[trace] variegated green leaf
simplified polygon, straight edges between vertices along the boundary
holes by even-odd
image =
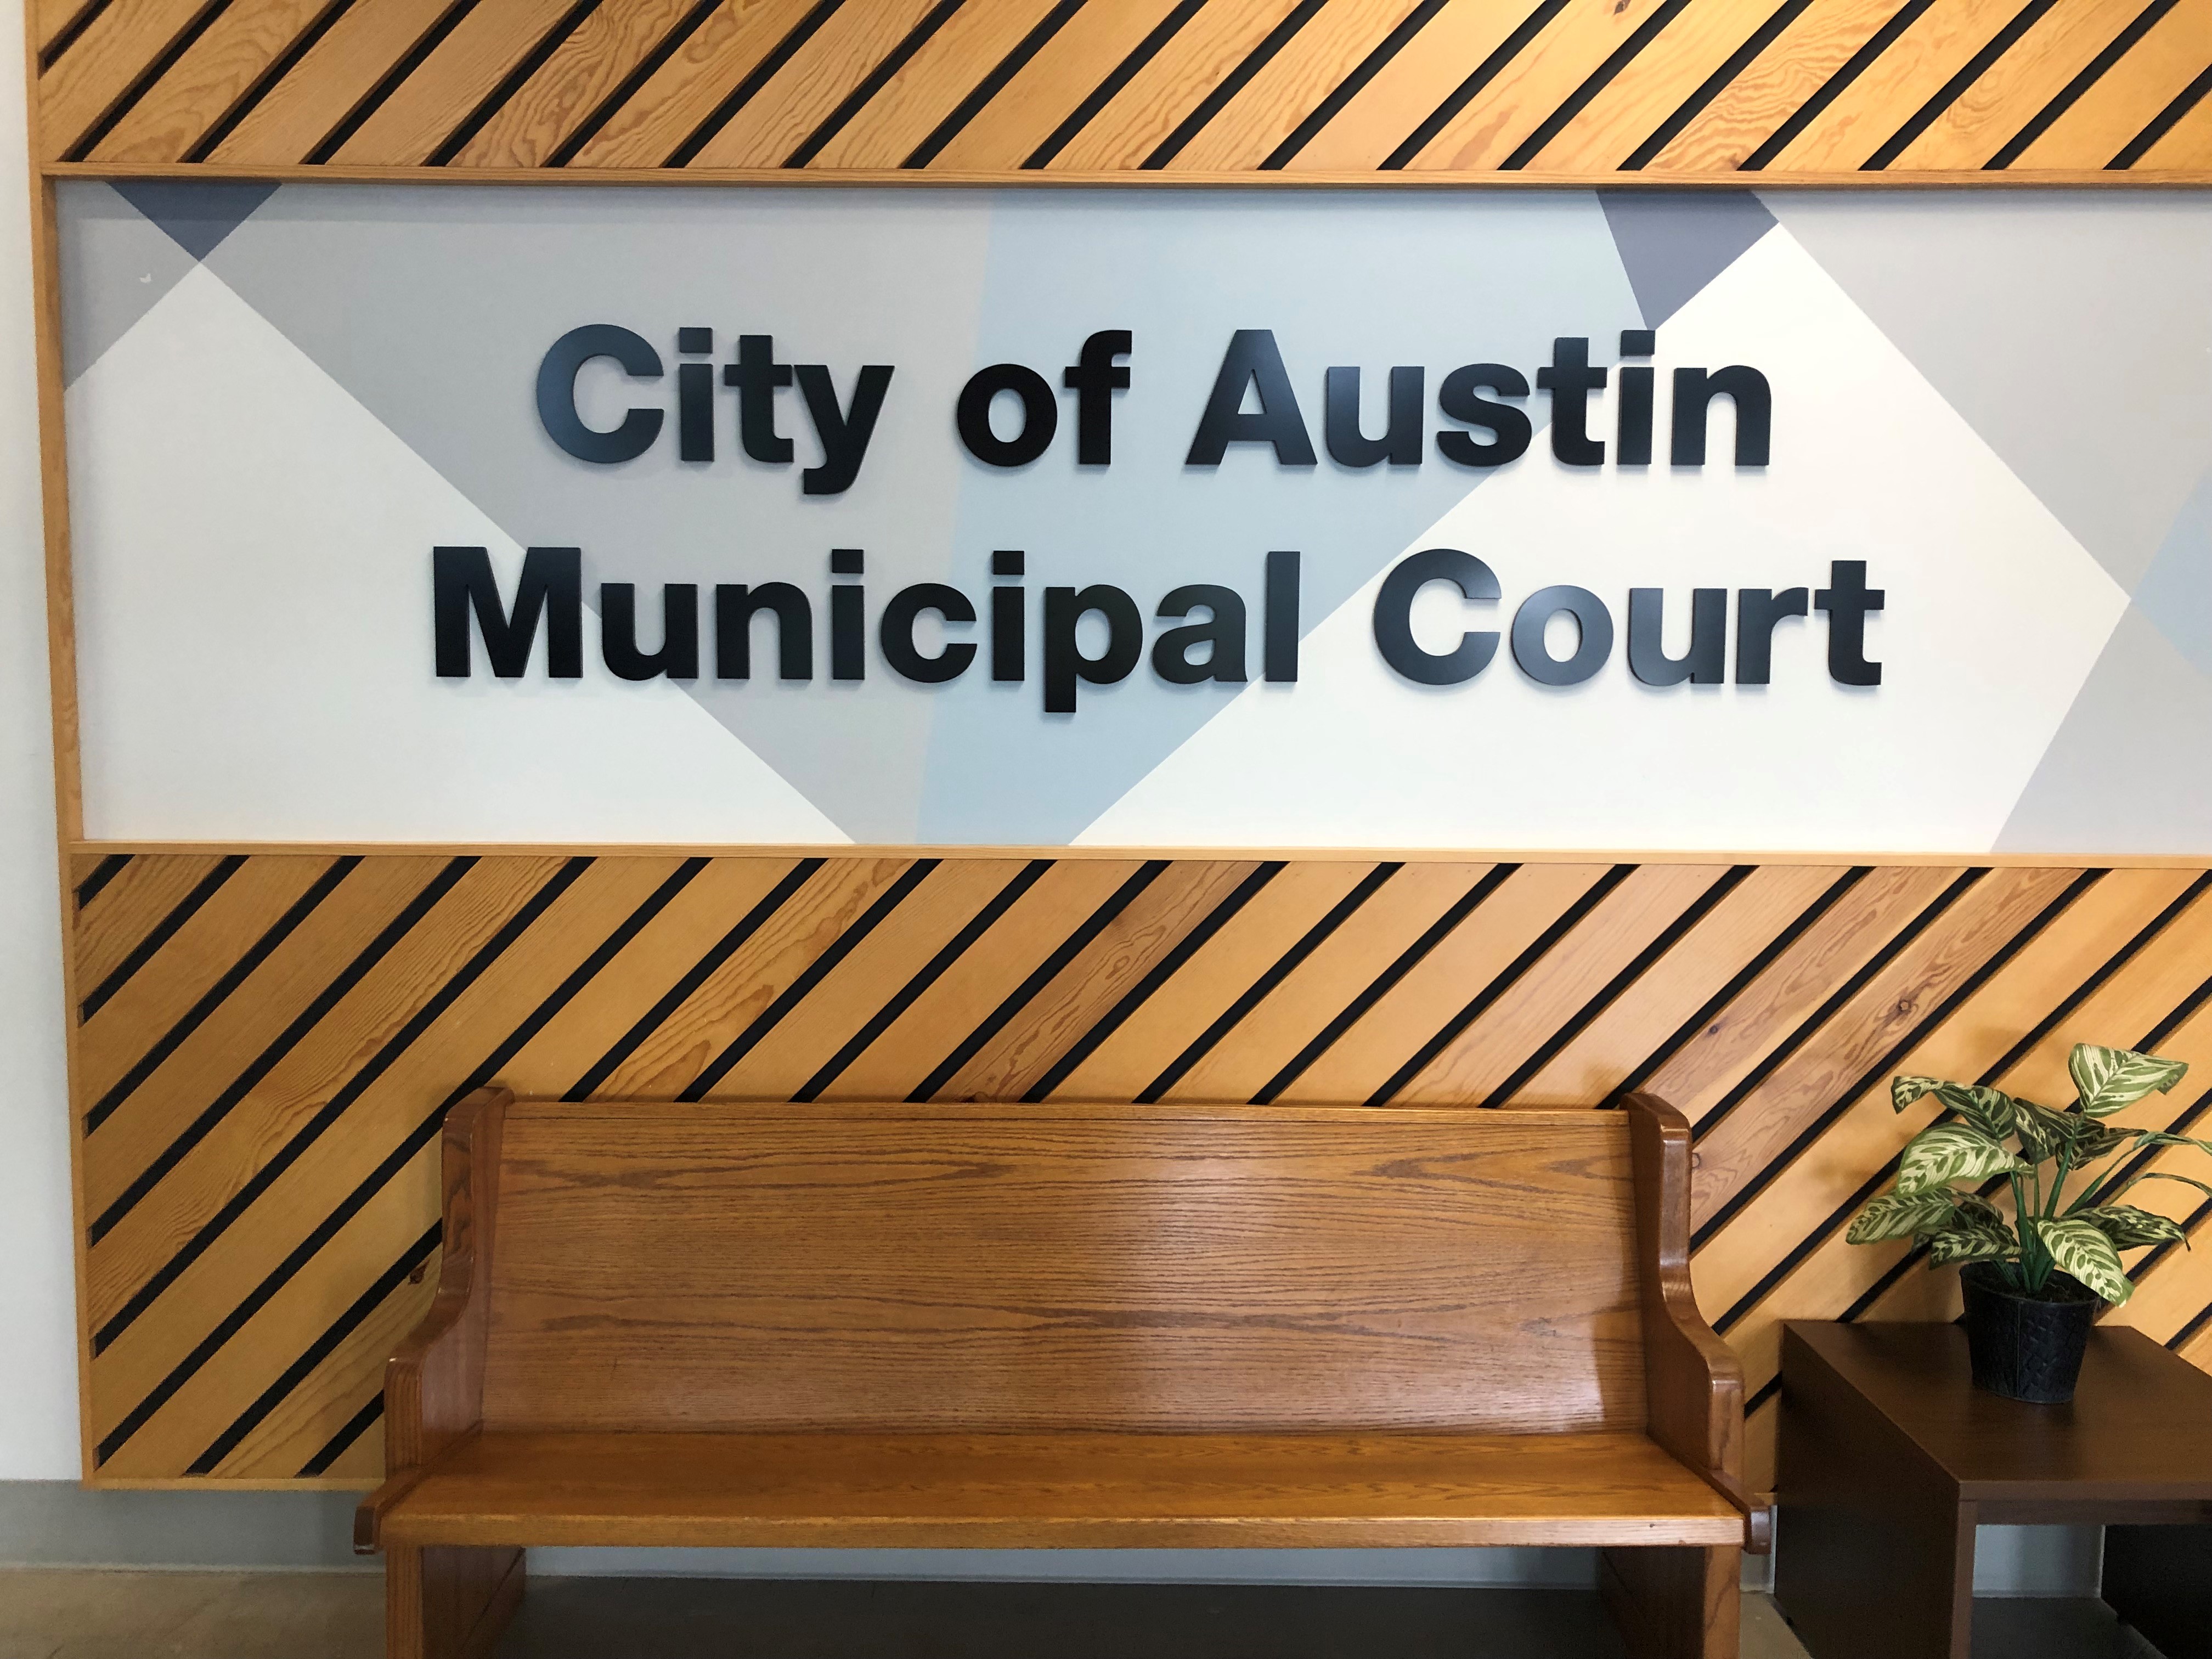
[[[1937,1079],[1899,1074],[1893,1078],[1892,1094],[1893,1110],[1901,1112],[1926,1095],[1944,1086]]]
[[[2010,1234],[2010,1225],[2004,1214],[1994,1203],[1975,1193],[1966,1191],[1954,1191],[1952,1195],[1956,1206],[1960,1225],[1996,1227]]]
[[[1972,1125],[1994,1139],[2001,1139],[2014,1129],[2015,1103],[2012,1097],[1988,1086],[1945,1084],[1936,1091],[1939,1098]]]
[[[2142,1172],[2124,1181],[2110,1194],[2111,1198],[2115,1199],[2141,1182],[2150,1180],[2165,1180],[2189,1185],[2212,1197],[2212,1186],[2195,1178],[2166,1171],[2151,1170]]]
[[[2126,1303],[2135,1289],[2124,1273],[2114,1242],[2099,1227],[2080,1215],[2037,1224],[2043,1245],[2058,1267],[2114,1306]]]
[[[1929,1267],[1933,1268],[1971,1261],[2008,1259],[2016,1252],[2017,1245],[2009,1231],[1976,1227],[1943,1232],[1934,1236],[1928,1242]]]
[[[1998,1175],[2023,1172],[2028,1168],[1995,1140],[1964,1121],[1944,1121],[1929,1127],[1910,1141],[1900,1154],[1897,1190],[1899,1194],[1923,1193],[1960,1179],[1978,1180]]]
[[[2075,1044],[2068,1064],[2084,1111],[2093,1117],[2109,1116],[2154,1091],[2168,1091],[2187,1071],[2187,1064],[2136,1052],[2090,1044]]]
[[[2071,1150],[2073,1168],[2079,1170],[2134,1143],[2138,1139],[2138,1133],[2090,1120],[2086,1127],[2074,1135]]]
[[[2106,1205],[2078,1212],[2078,1218],[2096,1226],[2119,1249],[2186,1240],[2183,1228],[2169,1218],[2127,1205]]]
[[[1856,1245],[1932,1231],[1948,1224],[1954,1212],[1949,1193],[1940,1188],[1933,1191],[1889,1193],[1872,1200],[1854,1219],[1847,1233],[1847,1242]]]
[[[2071,1119],[2067,1115],[2024,1098],[2016,1100],[2014,1128],[2025,1156],[2033,1165],[2050,1162],[2074,1138],[2077,1127],[2087,1124],[2087,1119]]]

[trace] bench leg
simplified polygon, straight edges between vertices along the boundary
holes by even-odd
[[[524,1554],[519,1548],[390,1546],[386,1550],[387,1659],[486,1659],[520,1601],[525,1583]]]
[[[1737,1659],[1740,1641],[1741,1550],[1735,1547],[1659,1547],[1601,1550],[1600,1566],[1601,1592],[1632,1659]]]

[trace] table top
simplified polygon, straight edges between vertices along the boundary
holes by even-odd
[[[2064,1406],[2033,1405],[1972,1388],[1964,1329],[1947,1324],[1790,1322],[1784,1344],[1785,1393],[1793,1358],[1822,1366],[1902,1432],[1960,1486],[1962,1498],[1989,1499],[2104,1494],[2130,1499],[2212,1501],[2212,1377],[2133,1329],[2100,1327],[2093,1333],[2075,1401]]]

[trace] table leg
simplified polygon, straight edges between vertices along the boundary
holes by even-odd
[[[1786,1369],[1780,1419],[1779,1507],[1776,1542],[1776,1601],[1814,1659],[1970,1659],[1976,1506],[1956,1501],[1956,1490],[1899,1433],[1814,1364]]]
[[[2102,1591],[2104,1599],[2123,1621],[2134,1628],[2169,1659],[2212,1659],[2212,1524],[2106,1527]]]

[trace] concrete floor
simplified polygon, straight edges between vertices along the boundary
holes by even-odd
[[[1054,1585],[888,1584],[854,1581],[793,1584],[688,1580],[539,1579],[499,1653],[505,1659],[977,1659],[1048,1651],[1063,1659],[1125,1654],[1137,1659],[1307,1659],[1308,1656],[1391,1654],[1395,1659],[1557,1655],[1604,1659],[1620,1651],[1589,1595],[1577,1592]],[[381,1576],[372,1572],[214,1572],[0,1568],[0,1659],[379,1659],[382,1653]],[[2096,1602],[1990,1602],[1978,1609],[1977,1650],[2023,1659],[2134,1659],[2149,1650],[2130,1643]],[[1804,1653],[1766,1596],[1746,1596],[1743,1659],[1805,1659]]]

